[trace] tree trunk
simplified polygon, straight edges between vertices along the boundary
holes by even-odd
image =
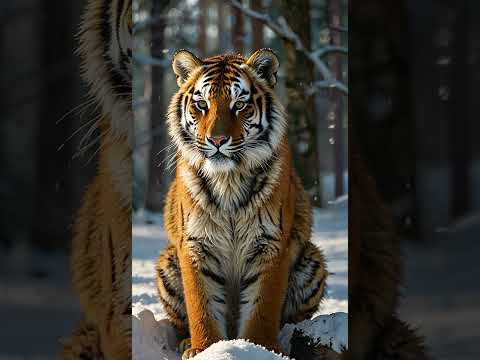
[[[244,17],[242,12],[236,8],[232,8],[234,22],[232,28],[232,42],[234,51],[243,54],[245,45],[244,40],[245,36],[244,27]],[[242,2],[244,1],[239,1]]]
[[[314,112],[314,106],[313,97],[306,97],[305,92],[306,86],[312,83],[314,77],[313,64],[302,54],[296,51],[295,45],[286,40],[285,44],[286,62],[286,85],[288,98],[287,111],[289,118],[289,136],[294,165],[302,180],[305,187],[311,196],[313,206],[321,206],[321,194],[319,182],[319,161],[316,132],[317,128],[316,120],[313,116]],[[310,48],[311,42],[310,5],[309,1],[282,0],[283,12],[286,16],[286,20],[294,32],[299,36],[306,47]]]
[[[199,0],[199,10],[200,10],[198,26],[198,37],[197,41],[198,55],[202,58],[207,55],[207,37],[206,33],[207,29],[208,7],[208,0]]]
[[[253,52],[264,47],[264,39],[263,41],[264,31],[263,24],[257,20],[251,18],[252,30],[252,52]],[[263,5],[262,0],[251,0],[251,9],[257,12],[263,13]]]
[[[218,0],[217,7],[218,17],[217,22],[218,20],[218,48],[219,52],[223,52],[226,50],[227,46],[227,38],[225,28],[225,17],[226,19],[225,5],[224,0]]]
[[[343,95],[339,94],[338,91],[330,90],[331,94],[330,97],[331,101],[332,111],[335,115],[334,144],[334,157],[335,179],[335,196],[338,197],[344,194],[343,175],[345,168],[345,145],[343,119]],[[341,0],[330,0],[329,5],[329,23],[332,28],[337,28],[340,26],[341,10]],[[342,54],[331,54],[331,70],[337,79],[342,79]],[[341,33],[337,31],[332,31],[332,44],[336,46],[341,46]]]
[[[79,128],[78,117],[74,116],[60,124],[56,123],[64,114],[80,103],[80,83],[78,57],[73,53],[76,43],[73,35],[78,18],[75,13],[79,12],[78,5],[62,1],[49,1],[42,4],[42,12],[46,14],[42,25],[41,40],[49,38],[49,43],[43,43],[41,48],[42,58],[42,85],[45,89],[39,93],[43,99],[40,109],[40,118],[35,129],[36,141],[36,148],[30,157],[28,166],[36,165],[36,192],[29,197],[35,199],[33,211],[33,229],[31,240],[34,245],[47,249],[66,248],[70,245],[70,225],[72,221],[72,215],[77,209],[80,196],[80,185],[88,173],[85,161],[75,170],[72,157],[75,152],[75,138],[67,141],[68,136]],[[58,151],[59,146],[65,142],[64,146]],[[58,12],[64,15],[58,17]],[[56,44],[52,48],[51,43]]]
[[[170,177],[166,169],[167,163],[161,159],[168,155],[164,150],[159,157],[160,152],[167,146],[169,139],[166,131],[157,131],[161,128],[165,128],[165,104],[162,92],[164,79],[164,69],[160,66],[152,66],[151,71],[151,87],[150,128],[152,133],[151,137],[149,167],[146,199],[145,204],[145,208],[151,211],[160,212],[163,208],[164,197],[170,182]],[[165,22],[164,18],[159,16],[163,13],[166,7],[165,2],[158,0],[154,0],[152,6],[152,18],[158,17],[151,29],[151,54],[154,58],[163,59],[164,55],[163,50],[165,46],[165,40],[164,36]]]

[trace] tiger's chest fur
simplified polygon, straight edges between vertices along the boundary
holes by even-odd
[[[193,260],[202,274],[209,300],[209,309],[220,324],[225,338],[235,338],[241,333],[256,300],[258,283],[257,279],[263,265],[280,254],[282,250],[282,215],[278,205],[273,199],[273,191],[277,184],[281,167],[280,160],[271,163],[266,171],[262,170],[245,176],[236,175],[213,181],[207,181],[198,174],[189,170],[179,171],[194,202],[194,206],[189,209],[182,210],[183,224],[182,235],[188,246]]]
[[[266,209],[259,209],[256,214],[221,212],[210,214],[203,211],[190,217],[186,224],[185,233],[188,238],[189,245],[196,256],[207,285],[207,292],[212,296],[211,309],[214,315],[225,327],[227,338],[234,338],[241,331],[241,327],[250,311],[254,298],[259,261],[265,261],[267,257],[277,255],[280,251],[280,227],[278,214],[270,214]]]

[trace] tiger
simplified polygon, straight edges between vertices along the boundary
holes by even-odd
[[[349,347],[343,358],[350,359],[409,360],[407,359],[426,360],[428,356],[423,337],[407,323],[401,320],[396,313],[401,289],[403,269],[399,238],[392,220],[392,214],[377,192],[375,180],[370,174],[362,156],[359,145],[356,141],[355,134],[351,134],[349,145],[349,195],[349,334]]]
[[[84,317],[79,323],[70,338],[65,340],[60,358],[65,359],[131,359],[131,227],[132,141],[133,118],[131,105],[132,53],[132,1],[120,0],[89,0],[80,27],[78,53],[82,60],[82,76],[89,86],[89,94],[98,104],[100,115],[94,125],[99,134],[98,141],[97,170],[93,180],[87,189],[81,207],[76,216],[73,229],[71,264],[72,281],[79,298]]]
[[[244,338],[279,353],[284,352],[277,340],[281,326],[286,323],[295,323],[311,317],[317,310],[324,295],[328,271],[322,251],[311,242],[312,212],[309,197],[293,167],[287,136],[287,116],[274,91],[280,61],[271,49],[260,49],[247,58],[239,54],[224,54],[201,60],[188,50],[179,50],[174,54],[172,64],[179,89],[170,102],[167,115],[168,132],[176,149],[176,172],[166,197],[164,212],[164,221],[168,244],[157,259],[156,276],[159,298],[169,319],[184,339],[181,343],[182,359],[189,359],[219,340]]]

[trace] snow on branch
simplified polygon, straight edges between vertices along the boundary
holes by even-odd
[[[314,65],[320,73],[324,80],[319,82],[322,84],[315,85],[316,87],[327,88],[335,88],[346,95],[348,95],[348,87],[341,82],[335,79],[334,75],[328,67],[326,63],[320,58],[328,52],[347,52],[347,49],[340,47],[327,46],[325,50],[323,48],[316,51],[312,51],[305,47],[301,39],[290,27],[284,17],[280,16],[275,20],[268,14],[255,11],[243,6],[238,0],[228,0],[231,5],[246,15],[257,20],[267,26],[281,38],[294,44],[297,51],[303,53]]]

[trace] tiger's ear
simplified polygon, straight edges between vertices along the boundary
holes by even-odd
[[[277,57],[273,50],[266,48],[257,51],[253,54],[249,58],[246,63],[255,70],[257,74],[267,82],[269,86],[273,88],[277,81],[276,75],[279,67],[279,62]]]
[[[182,49],[182,50],[177,51],[174,55],[172,63],[173,70],[177,77],[177,83],[180,87],[184,82],[188,80],[189,77],[193,70],[202,65],[202,61],[199,59],[192,53],[186,50]]]

